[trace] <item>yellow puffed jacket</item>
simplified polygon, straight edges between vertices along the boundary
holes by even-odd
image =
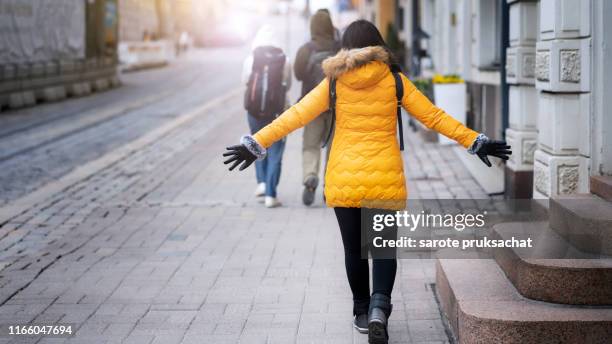
[[[396,208],[383,204],[406,201],[407,194],[402,159],[396,134],[397,125],[395,80],[389,69],[389,55],[383,47],[375,46],[360,49],[344,50],[324,61],[323,68],[327,78],[301,100],[253,136],[258,143],[266,148],[295,130],[304,126],[329,108],[329,87],[328,78],[337,78],[336,125],[325,177],[325,194],[328,207]],[[467,148],[475,141],[478,133],[468,128],[432,104],[406,77],[402,75],[404,91],[402,106],[412,115],[426,126],[456,141]]]

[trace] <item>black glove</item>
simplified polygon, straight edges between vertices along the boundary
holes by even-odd
[[[241,171],[245,169],[253,163],[258,158],[254,154],[250,152],[246,146],[242,144],[225,148],[228,150],[222,155],[229,158],[223,162],[226,164],[234,163],[229,167],[230,172],[237,166],[242,163],[239,169]]]
[[[507,145],[506,141],[500,140],[492,140],[485,136],[486,135],[480,134],[470,149],[470,153],[475,154],[489,167],[493,166],[492,165],[488,158],[489,155],[499,158],[503,160],[508,160],[510,155],[512,154],[512,151],[510,150],[511,146]]]

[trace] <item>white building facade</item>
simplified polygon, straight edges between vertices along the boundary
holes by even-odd
[[[490,137],[498,139],[503,137],[503,129],[501,106],[501,72],[502,67],[501,44],[501,3],[496,0],[459,0],[455,1],[437,0],[418,0],[417,6],[405,7],[418,11],[419,28],[429,37],[420,39],[420,48],[426,56],[420,59],[421,75],[428,76],[435,74],[458,74],[465,80],[467,85],[467,126],[485,133]],[[492,169],[482,170],[481,162],[463,154],[459,155],[487,192],[493,194],[504,192],[504,164],[500,161],[496,161]]]
[[[467,83],[467,125],[494,138],[506,138],[513,148],[513,154],[507,164],[497,161],[497,167],[484,172],[478,161],[466,159],[466,164],[491,194],[503,191],[510,198],[547,198],[566,194],[588,193],[590,176],[612,176],[612,115],[608,112],[612,101],[612,67],[605,62],[612,60],[612,1],[602,0],[397,0],[395,4],[395,19],[409,51],[414,50],[414,22],[428,37],[417,40],[426,57],[418,57],[421,63],[421,75],[442,74],[459,74]],[[363,18],[378,20],[381,11],[388,7],[384,0],[365,0],[361,9]],[[507,48],[503,46],[503,31],[507,32]],[[501,106],[507,93],[507,111]]]
[[[543,198],[589,192],[589,181],[591,176],[612,175],[610,134],[612,130],[612,122],[606,108],[611,102],[605,98],[610,94],[610,67],[605,64],[606,57],[611,58],[609,47],[611,40],[609,21],[612,17],[612,3],[604,0],[508,0],[510,17],[510,46],[508,50],[506,68],[510,90],[510,126],[505,133],[515,152],[508,164],[508,173],[515,180],[526,182],[530,180],[529,174],[533,174],[533,198]]]

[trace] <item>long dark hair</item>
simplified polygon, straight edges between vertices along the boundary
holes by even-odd
[[[389,63],[392,68],[400,68],[393,54],[385,42],[381,34],[374,24],[366,20],[361,19],[353,22],[347,27],[342,36],[341,48],[346,49],[352,49],[363,48],[373,46],[382,46],[389,54]]]

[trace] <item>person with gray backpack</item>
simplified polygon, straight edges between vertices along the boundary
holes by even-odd
[[[271,25],[264,25],[258,31],[252,44],[252,51],[244,61],[242,79],[246,86],[244,97],[244,107],[247,112],[247,119],[251,132],[254,133],[269,124],[288,107],[287,92],[291,85],[291,66],[282,49],[276,30]],[[281,139],[268,149],[268,153],[266,157],[256,162],[256,174],[257,186],[255,194],[258,200],[264,203],[267,208],[274,208],[282,205],[277,197],[277,189],[280,179],[285,141]]]
[[[326,59],[335,55],[340,50],[340,44],[335,37],[336,30],[333,25],[328,10],[320,9],[313,15],[310,22],[311,40],[300,47],[297,53],[294,65],[295,78],[302,82],[302,97],[307,94],[319,84],[325,77],[322,68],[322,62]],[[303,182],[304,188],[302,198],[303,203],[308,206],[314,202],[315,193],[319,183],[319,174],[322,144],[331,128],[331,115],[327,113],[320,116],[304,127],[303,136],[303,150],[302,154],[303,176]]]

